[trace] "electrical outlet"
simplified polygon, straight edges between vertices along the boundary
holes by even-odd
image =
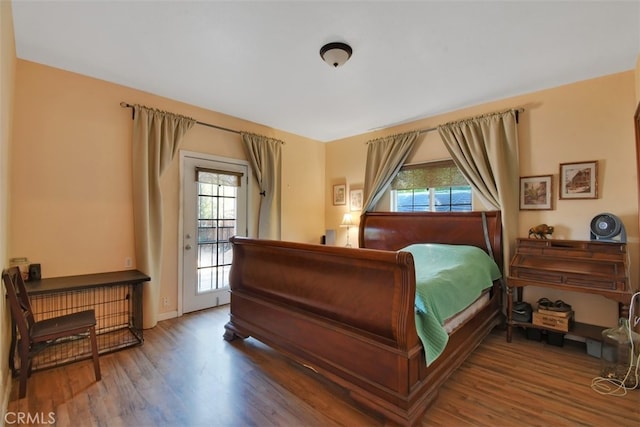
[[[169,302],[167,297],[163,297],[163,306],[166,307],[169,305]]]
[[[130,257],[126,257],[124,262],[125,268],[131,268],[132,266],[132,258]]]

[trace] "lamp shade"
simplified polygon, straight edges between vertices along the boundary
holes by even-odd
[[[341,226],[348,227],[346,226],[351,226],[355,225],[353,221],[352,215],[349,213],[345,213],[342,220]]]
[[[334,42],[324,45],[320,50],[320,55],[323,60],[333,67],[337,68],[342,65],[351,57],[352,53],[352,48],[348,45],[344,43],[338,42]]]

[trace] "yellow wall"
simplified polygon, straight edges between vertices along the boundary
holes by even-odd
[[[557,185],[558,163],[588,160],[600,160],[600,197],[596,200],[558,201],[556,192],[554,211],[521,212],[520,236],[532,225],[544,222],[557,226],[556,238],[587,239],[589,220],[599,212],[612,212],[621,217],[627,226],[632,262],[633,288],[638,284],[638,209],[632,116],[640,96],[640,60],[635,70],[467,108],[388,129],[325,144],[196,107],[110,83],[20,60],[16,62],[10,2],[0,2],[1,33],[0,82],[2,91],[0,117],[0,255],[6,264],[10,257],[24,256],[42,264],[45,277],[124,269],[124,258],[134,255],[133,243],[130,160],[131,110],[120,108],[119,102],[140,103],[230,128],[255,132],[283,140],[282,239],[316,243],[327,227],[338,230],[338,244],[344,244],[345,230],[338,227],[346,206],[332,206],[332,185],[344,183],[353,188],[363,187],[367,140],[407,130],[429,128],[445,122],[512,107],[525,107],[519,127],[521,151],[521,175],[553,174]],[[160,297],[169,299],[169,306],[160,308],[168,313],[177,309],[178,264],[179,164],[175,160],[163,177],[165,213],[163,273]],[[577,320],[606,325],[615,324],[615,303],[599,297],[528,288],[525,297],[532,302],[540,296],[566,299],[577,310]],[[196,125],[186,136],[181,149],[241,159],[245,158],[237,135]],[[428,133],[410,161],[415,162],[449,157],[436,132]],[[0,316],[4,339],[0,341],[0,354],[6,354],[7,312],[0,299]],[[1,389],[6,391],[9,383],[5,366],[0,364]],[[352,228],[351,243],[356,241],[357,232]],[[7,158],[13,166],[9,176]],[[7,240],[7,222],[12,228]]]
[[[637,59],[635,70],[635,85],[636,103],[640,102],[640,54]]]
[[[88,77],[22,60],[17,60],[14,137],[11,160],[17,166],[12,175],[11,227],[15,232],[9,242],[7,257],[27,256],[31,262],[41,262],[44,278],[124,269],[125,258],[134,256],[131,177],[131,110],[120,107],[119,102],[136,103],[193,117],[200,121],[261,134],[286,141],[282,153],[283,209],[282,219],[283,239],[318,243],[324,229],[324,217],[310,212],[322,212],[324,205],[324,147],[321,143],[224,115]],[[162,178],[164,209],[164,248],[160,298],[168,297],[169,305],[161,308],[164,313],[177,310],[178,271],[179,161],[177,156]],[[245,160],[240,135],[197,125],[186,134],[181,149]]]
[[[597,213],[610,212],[620,217],[626,226],[631,257],[632,288],[638,288],[638,217],[637,180],[633,119],[636,104],[634,92],[634,71],[629,71],[476,106],[394,127],[377,132],[332,142],[327,145],[327,163],[325,192],[328,202],[325,211],[327,228],[337,228],[345,207],[333,207],[330,202],[331,187],[335,184],[359,185],[363,183],[366,157],[366,140],[415,129],[427,129],[450,121],[515,107],[523,107],[526,111],[520,115],[519,134],[521,176],[542,175],[554,175],[554,209],[550,211],[520,211],[519,236],[526,237],[529,227],[542,223],[554,225],[557,230],[553,237],[564,239],[589,239],[589,223]],[[557,200],[559,163],[599,160],[599,198],[594,200]],[[574,305],[577,320],[606,326],[615,324],[617,317],[616,304],[602,297],[562,292],[545,289],[526,288],[525,299],[534,301],[543,295],[553,299],[560,298]],[[437,132],[428,132],[409,162],[416,162],[450,158]],[[345,230],[338,228],[338,242],[346,240]],[[358,235],[352,230],[351,239]]]
[[[10,163],[9,165],[10,145],[12,137],[14,86],[16,59],[11,2],[0,1],[0,8],[0,260],[6,260],[8,251],[9,195]],[[7,405],[11,383],[11,379],[6,360],[8,352],[10,336],[9,328],[10,322],[9,312],[5,298],[0,298],[0,397],[0,411],[3,421]],[[0,294],[4,296],[4,291]]]

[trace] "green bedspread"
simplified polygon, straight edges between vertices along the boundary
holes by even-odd
[[[481,249],[471,246],[435,244],[414,244],[401,249],[413,254],[416,273],[416,296],[415,301],[417,330],[426,352],[427,366],[438,358],[448,342],[448,335],[443,326],[445,320],[467,307],[479,297],[484,289],[492,286],[492,282],[502,276],[497,264]]]

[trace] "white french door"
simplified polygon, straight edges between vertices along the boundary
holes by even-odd
[[[232,248],[229,239],[235,235],[247,235],[248,165],[243,161],[206,156],[195,153],[182,154],[183,197],[182,268],[182,314],[230,303],[229,282],[229,272],[232,260]]]

